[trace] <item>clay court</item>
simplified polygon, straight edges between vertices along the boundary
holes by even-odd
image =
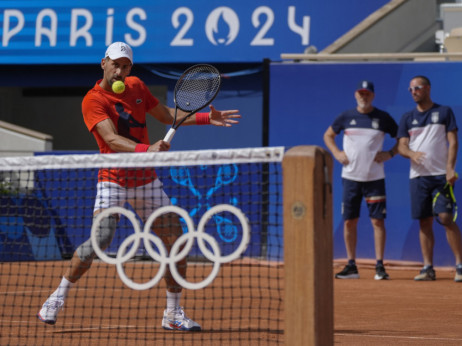
[[[52,326],[43,324],[34,316],[53,285],[41,279],[52,267],[54,272],[62,269],[58,265],[34,265],[36,270],[27,276],[19,275],[13,284],[11,271],[20,267],[3,264],[0,296],[2,312],[0,345],[45,345],[58,344],[81,345],[146,345],[150,344],[169,345],[284,345],[283,301],[283,265],[258,265],[224,266],[222,273],[214,283],[214,287],[187,293],[185,303],[188,312],[201,322],[204,330],[198,333],[182,333],[166,331],[160,327],[164,289],[162,285],[147,291],[133,291],[122,284],[113,268],[102,263],[107,278],[102,287],[95,274],[81,283],[56,324]],[[453,268],[437,268],[437,280],[433,282],[414,282],[413,278],[420,268],[418,264],[385,262],[391,281],[375,281],[372,261],[359,261],[360,280],[334,280],[334,345],[462,345],[462,332],[460,325],[462,314],[460,307],[462,285],[453,282],[454,272]],[[334,261],[334,271],[338,271],[343,265],[343,261]],[[126,305],[130,303],[137,305],[131,311]],[[10,276],[10,283],[6,284],[6,275]],[[220,324],[213,323],[215,318]],[[255,311],[263,315],[256,316]]]
[[[372,261],[359,261],[359,269],[361,278],[357,280],[334,280],[334,308],[335,312],[334,335],[335,345],[420,345],[462,345],[462,332],[460,325],[462,314],[460,307],[462,300],[461,296],[462,284],[454,282],[455,268],[436,268],[437,281],[428,282],[414,282],[413,278],[421,268],[420,264],[386,262],[388,272],[391,279],[387,281],[377,281],[373,279],[375,272]],[[344,263],[339,261],[334,267],[334,271],[340,270]]]

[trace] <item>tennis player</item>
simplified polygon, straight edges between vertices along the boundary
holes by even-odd
[[[101,61],[103,76],[85,96],[82,103],[83,118],[88,129],[94,136],[102,154],[121,152],[151,152],[168,151],[171,145],[161,139],[150,145],[146,124],[146,112],[163,124],[172,124],[175,110],[161,104],[149,91],[145,84],[137,77],[129,77],[133,64],[133,54],[130,46],[122,42],[115,42],[108,47],[104,57]],[[153,169],[100,169],[98,176],[97,193],[94,209],[94,217],[108,207],[123,206],[125,202],[129,202],[142,220],[146,220],[157,208],[171,204],[170,200],[163,190],[162,185]],[[84,273],[88,271],[95,257],[90,238],[76,249],[69,267],[65,272],[60,284],[45,302],[37,315],[40,320],[49,324],[55,324],[58,313],[62,309],[69,291]],[[161,327],[171,330],[192,331],[201,330],[201,326],[186,316],[180,304],[182,289],[167,270],[164,278],[167,284],[166,303]],[[187,119],[182,125],[207,124],[228,127],[238,123],[238,110],[218,111],[210,104],[210,112],[197,114]],[[161,217],[154,223],[153,230],[162,240],[169,251],[182,232],[178,215],[167,214]],[[103,219],[97,232],[100,248],[105,249],[112,241],[120,215],[114,214]],[[117,94],[112,91],[112,84],[117,81],[123,81],[126,87],[122,93]],[[185,259],[177,263],[178,272],[185,278],[187,264]],[[184,117],[187,113],[179,111],[178,119]]]
[[[433,222],[434,214],[438,215],[445,229],[447,240],[454,254],[456,262],[455,282],[462,282],[462,243],[460,229],[453,219],[453,200],[443,192],[446,182],[453,185],[457,179],[455,168],[458,146],[458,130],[454,113],[450,107],[434,103],[431,98],[431,82],[426,76],[416,76],[410,80],[409,90],[413,99],[416,104],[416,108],[404,114],[401,119],[398,132],[399,144],[399,153],[403,156],[410,159],[410,181],[411,213],[413,219],[418,219],[420,227],[419,236],[424,265],[420,272],[413,280],[420,281],[431,281],[436,279],[436,275],[433,265],[433,251],[434,245]],[[433,199],[439,191],[441,195],[433,209]]]

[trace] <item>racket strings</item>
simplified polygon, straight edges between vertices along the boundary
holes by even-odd
[[[175,101],[178,107],[184,111],[192,112],[200,109],[211,102],[216,95],[220,87],[221,80],[218,70],[212,66],[206,65],[201,65],[192,68],[186,72],[178,82],[175,89]]]

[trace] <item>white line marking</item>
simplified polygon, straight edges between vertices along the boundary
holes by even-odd
[[[359,334],[353,333],[349,334],[341,333],[334,333],[334,336],[341,336],[362,337],[371,337],[380,338],[401,339],[419,340],[452,341],[462,341],[462,339],[460,338],[451,338],[431,337],[424,337],[404,336],[392,335],[394,336],[389,335],[369,334]]]

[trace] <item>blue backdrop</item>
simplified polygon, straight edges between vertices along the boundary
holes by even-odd
[[[270,66],[269,111],[269,146],[317,145],[323,147],[322,134],[342,110],[355,107],[354,91],[359,80],[370,79],[375,83],[376,89],[375,105],[389,112],[398,123],[402,114],[416,106],[407,90],[409,81],[414,75],[425,74],[432,80],[432,97],[435,102],[450,105],[454,111],[460,127],[462,122],[462,102],[458,86],[462,71],[462,62],[326,63],[291,64],[273,62]],[[229,129],[220,129],[209,127],[183,127],[175,138],[175,150],[191,149],[252,147],[261,146],[264,132],[262,109],[262,74],[258,73],[225,80],[223,88],[215,103],[216,108],[241,108],[243,118],[240,125]],[[418,223],[410,219],[408,180],[409,162],[398,155],[386,164],[388,204],[386,259],[421,261],[420,245],[418,239]],[[342,221],[340,212],[341,194],[340,164],[335,161],[333,186],[334,208],[334,258],[344,258],[346,254],[343,242]],[[360,220],[357,254],[359,258],[374,258],[373,235],[364,204]],[[443,228],[435,223],[435,265],[452,265],[454,261],[452,253],[447,244]],[[385,149],[391,148],[395,141],[386,136]],[[56,232],[61,232],[61,225],[52,214]],[[460,184],[455,189],[457,200],[462,200]],[[13,233],[18,236],[22,233],[18,230]],[[61,247],[66,247],[70,244],[57,244]],[[341,136],[337,136],[338,142],[341,145]],[[461,167],[459,162],[457,168],[461,174]],[[27,205],[36,203],[31,199]],[[173,90],[173,79],[169,89]],[[462,225],[460,216],[458,222]]]
[[[93,218],[93,206],[96,193],[97,169],[56,170],[48,169],[36,171],[31,179],[34,187],[26,192],[13,190],[8,193],[0,193],[0,261],[54,260],[72,256],[75,249],[90,237]],[[158,167],[156,171],[165,191],[171,198],[172,204],[181,208],[187,212],[197,228],[205,212],[217,205],[224,204],[235,206],[245,214],[251,230],[249,243],[244,252],[244,256],[278,260],[282,260],[282,232],[279,206],[280,208],[280,166],[272,166],[271,172],[264,178],[262,163],[246,164],[234,164]],[[222,255],[228,255],[235,251],[243,240],[242,226],[232,213],[215,213],[206,224],[205,231],[215,239]],[[107,250],[115,255],[120,248],[121,242],[133,232],[133,224],[125,217],[121,217],[117,233]],[[189,256],[204,256],[196,241]],[[185,221],[180,218],[183,233],[190,232]],[[272,209],[266,210],[261,206],[267,198]],[[255,184],[251,182],[262,181],[268,178],[268,184]],[[146,254],[142,245],[137,254]],[[37,153],[41,155],[58,153]]]
[[[270,104],[269,137],[269,144],[273,146],[318,145],[325,148],[322,137],[327,128],[341,111],[355,107],[354,92],[358,82],[363,78],[375,82],[376,92],[374,105],[389,112],[398,123],[403,113],[416,106],[407,90],[411,77],[421,74],[428,76],[432,83],[432,98],[435,102],[450,105],[453,109],[460,127],[462,123],[462,100],[459,85],[462,74],[462,62],[436,62],[432,63],[414,62],[397,62],[395,63],[314,63],[302,64],[272,63],[270,67],[271,79],[269,100]],[[398,155],[386,164],[387,209],[388,215],[386,222],[387,238],[385,259],[421,261],[421,255],[418,234],[418,222],[411,220],[409,203],[409,161]],[[342,166],[336,161],[334,167],[334,253],[336,258],[346,258],[346,253],[343,240],[343,229],[340,209],[342,188],[340,175]],[[375,258],[373,243],[373,232],[368,217],[367,210],[363,204],[358,231],[357,258]],[[435,222],[435,265],[454,265],[454,257],[446,241],[444,229]],[[393,147],[394,141],[387,136],[384,147],[387,149]],[[462,189],[457,185],[455,191],[457,199],[462,200]],[[342,136],[337,136],[338,144],[340,147]],[[462,225],[460,217],[457,224]],[[460,161],[457,166],[460,173]]]
[[[59,1],[55,0],[31,1],[26,0],[2,1],[0,12],[0,32],[2,41],[0,47],[0,64],[70,64],[93,63],[102,57],[103,47],[114,41],[125,41],[134,48],[135,63],[184,62],[188,63],[205,61],[224,62],[259,62],[264,58],[279,59],[281,52],[303,52],[307,46],[314,45],[321,49],[334,41],[380,7],[386,4],[389,0],[330,0],[326,1],[306,0],[281,1],[277,0],[255,0],[251,2],[243,0],[197,1],[173,0],[98,0]]]

